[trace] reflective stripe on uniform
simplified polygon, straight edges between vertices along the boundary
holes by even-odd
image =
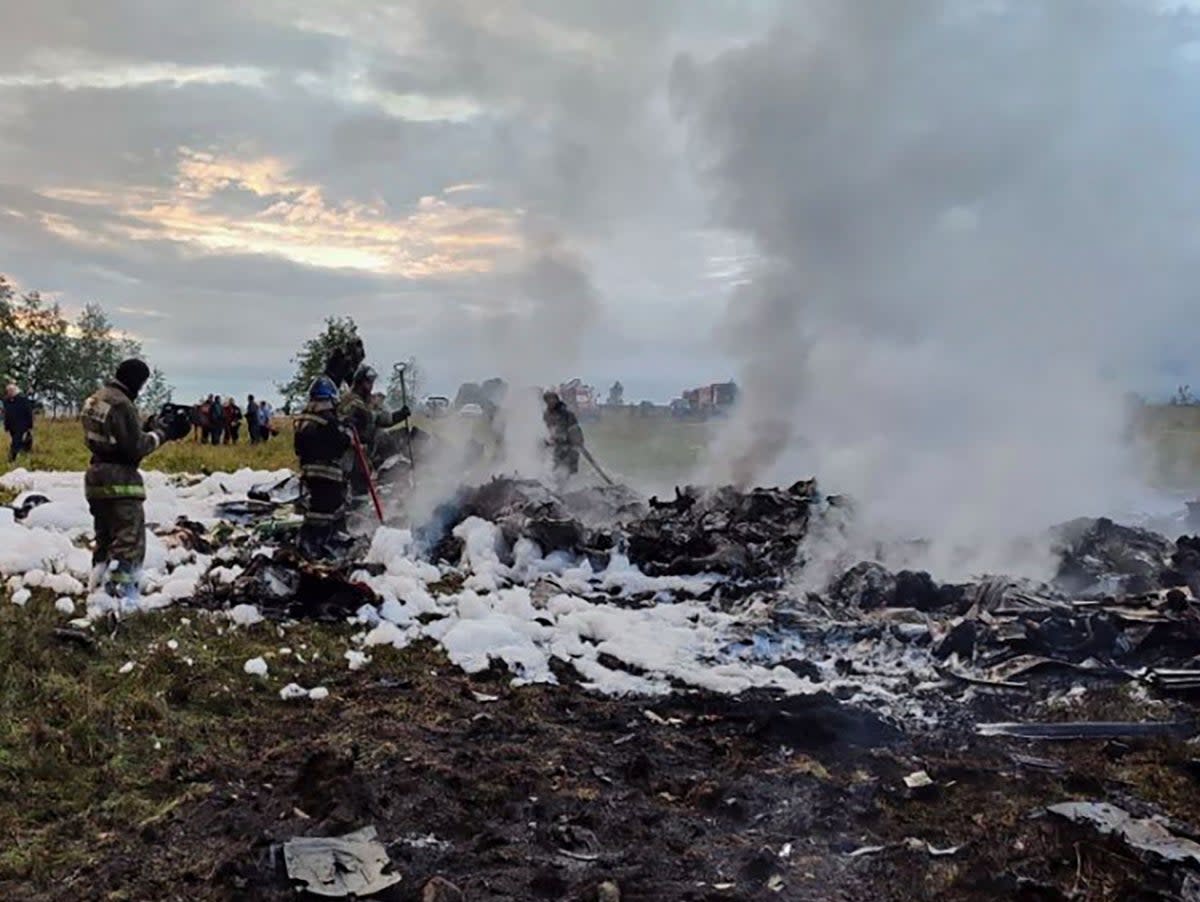
[[[332,512],[316,512],[309,510],[305,512],[303,518],[305,522],[321,524],[339,522],[345,515],[345,505]]]
[[[302,479],[317,479],[334,482],[344,482],[346,477],[344,471],[341,467],[312,464],[301,466],[301,475]]]
[[[117,484],[113,485],[85,485],[85,497],[90,500],[131,498],[136,499],[145,499],[146,495],[145,486],[137,484]]]
[[[102,444],[113,445],[117,444],[116,438],[110,435],[102,434],[88,428],[85,432],[85,437],[90,441]]]

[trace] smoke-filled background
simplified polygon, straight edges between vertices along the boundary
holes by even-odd
[[[945,565],[950,547],[993,543],[1068,517],[1102,513],[1137,501],[1141,475],[1135,447],[1125,439],[1125,393],[1172,355],[1189,349],[1197,272],[1198,127],[1194,114],[1200,62],[1193,14],[1129,0],[831,2],[794,2],[766,37],[708,60],[680,56],[671,75],[674,106],[690,130],[696,167],[709,187],[716,220],[751,236],[760,255],[751,280],[733,293],[720,335],[739,360],[743,406],[712,455],[710,474],[744,483],[814,472],[827,486],[853,494],[869,529],[938,539]]]

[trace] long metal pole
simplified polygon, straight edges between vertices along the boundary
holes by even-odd
[[[384,513],[378,492],[366,453],[356,429],[351,427],[352,443],[358,463],[363,471],[373,505],[380,523],[384,524]]]

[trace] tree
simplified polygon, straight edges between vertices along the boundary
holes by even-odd
[[[329,356],[336,348],[344,346],[359,337],[356,324],[351,317],[330,317],[325,320],[325,327],[321,334],[307,341],[291,360],[297,369],[289,382],[276,385],[286,403],[293,406],[306,400],[310,386],[323,371]]]
[[[84,400],[111,376],[122,359],[143,357],[143,349],[138,341],[115,333],[110,319],[98,303],[88,303],[73,324],[69,324],[58,305],[47,305],[38,292],[32,291],[17,299],[10,283],[0,274],[0,377],[17,382],[29,396],[39,401],[53,414],[78,411]],[[155,406],[170,398],[171,389],[163,373],[156,369],[144,391]]]
[[[0,273],[0,378],[6,379],[12,376],[13,370],[13,361],[12,359],[15,325],[13,306],[14,290],[4,275]]]
[[[167,381],[164,373],[159,367],[154,367],[148,380],[141,393],[140,402],[146,411],[156,412],[163,404],[172,402],[174,388]]]
[[[415,357],[410,356],[407,360],[393,367],[387,387],[387,402],[390,407],[397,408],[406,400],[402,391],[399,366],[404,366],[404,386],[406,390],[407,402],[411,407],[415,408],[424,387],[424,375]]]
[[[623,406],[624,387],[620,381],[616,381],[611,387],[608,394],[607,403],[610,406],[614,406],[618,407]]]
[[[71,342],[67,332],[68,325],[58,305],[46,306],[38,292],[34,291],[22,296],[14,307],[13,314],[15,327],[12,331],[11,369],[15,378],[21,380],[24,391],[56,412],[60,408],[68,405],[70,396]]]
[[[112,376],[119,362],[122,349],[113,334],[112,324],[99,304],[91,303],[85,306],[75,323],[74,345],[69,376],[70,400],[72,409],[78,409],[87,398],[108,379]]]

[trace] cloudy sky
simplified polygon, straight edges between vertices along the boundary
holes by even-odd
[[[23,288],[38,288],[71,309],[99,300],[123,329],[136,334],[186,398],[210,391],[244,394],[286,377],[291,353],[329,314],[354,316],[377,367],[414,354],[424,364],[432,390],[504,371],[535,381],[581,375],[601,386],[622,378],[632,397],[668,398],[686,384],[730,377],[735,366],[714,339],[729,286],[744,278],[748,243],[715,226],[687,156],[687,138],[668,106],[671,62],[682,52],[713,54],[760,34],[775,14],[765,1],[409,0],[402,2],[271,0],[0,1],[0,268]]]
[[[578,375],[602,387],[620,377],[632,399],[666,400],[684,386],[731,377],[789,386],[808,379],[843,407],[870,390],[888,410],[898,383],[917,399],[973,370],[996,383],[1014,348],[1034,360],[1077,339],[1097,349],[1076,370],[1160,394],[1200,374],[1176,321],[1195,285],[1198,37],[1193,3],[1176,0],[653,0],[39,0],[0,0],[0,271],[74,309],[98,300],[167,372],[181,394],[262,392],[288,375],[291,354],[330,314],[355,317],[377,367],[416,355],[435,391],[496,374],[535,383]],[[944,366],[910,379],[884,367],[878,387],[861,385],[861,364],[919,348]],[[809,372],[812,348],[849,334],[857,350],[883,339],[887,353],[848,355],[845,373]],[[982,309],[996,366],[972,368]],[[1116,360],[1111,347],[1134,344],[1139,360]]]

